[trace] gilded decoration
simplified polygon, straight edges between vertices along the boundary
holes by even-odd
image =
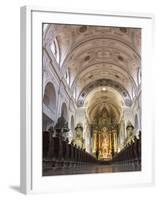
[[[117,124],[114,124],[114,120],[115,121],[112,115],[109,115],[108,111],[104,108],[100,115],[98,113],[94,121],[93,130],[93,153],[99,161],[100,160],[107,160],[112,159],[113,154],[117,152],[117,131],[118,129]]]

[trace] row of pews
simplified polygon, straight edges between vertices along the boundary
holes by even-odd
[[[127,144],[119,153],[114,156],[112,162],[115,163],[116,163],[120,164],[125,165],[123,164],[133,166],[135,169],[140,170],[141,170],[141,134],[140,132],[139,138],[134,137],[132,141]]]
[[[87,164],[92,164],[97,162],[96,158],[91,155],[84,150],[86,149],[81,149],[76,146],[77,145],[69,144],[67,140],[65,140],[61,137],[52,137],[49,132],[45,131],[44,133],[43,131],[43,167],[44,171],[46,169],[57,168],[74,167]]]

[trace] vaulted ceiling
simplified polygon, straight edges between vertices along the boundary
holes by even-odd
[[[93,113],[93,111],[97,105],[107,105],[107,110],[109,103],[110,108],[119,114],[123,104],[130,107],[133,97],[136,95],[139,83],[139,75],[141,67],[141,30],[136,28],[116,27],[107,27],[83,25],[75,25],[51,24],[47,26],[44,36],[46,41],[49,45],[57,59],[58,64],[60,65],[60,69],[63,74],[68,73],[69,75],[69,84],[71,89],[76,91],[76,98],[77,106],[89,105],[88,108],[87,113]],[[106,88],[107,93],[101,89]]]

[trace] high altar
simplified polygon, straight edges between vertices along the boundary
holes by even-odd
[[[96,156],[98,160],[108,160],[112,159],[113,154],[117,152],[117,127],[112,126],[111,119],[107,116],[104,114],[98,118],[98,123],[93,129],[92,140],[93,142],[92,147],[92,153]]]

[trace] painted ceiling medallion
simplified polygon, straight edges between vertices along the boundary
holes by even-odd
[[[83,33],[87,31],[87,26],[84,25],[80,27],[79,30],[80,33]]]
[[[115,75],[116,78],[121,78],[117,75]]]
[[[91,75],[87,77],[90,79],[93,78],[93,75]]]
[[[86,61],[90,60],[90,56],[89,55],[85,57],[84,60],[85,61]]]
[[[124,58],[123,57],[119,55],[118,58],[119,60],[123,62],[124,60]]]
[[[123,27],[121,27],[120,30],[122,33],[127,33],[127,28]]]

